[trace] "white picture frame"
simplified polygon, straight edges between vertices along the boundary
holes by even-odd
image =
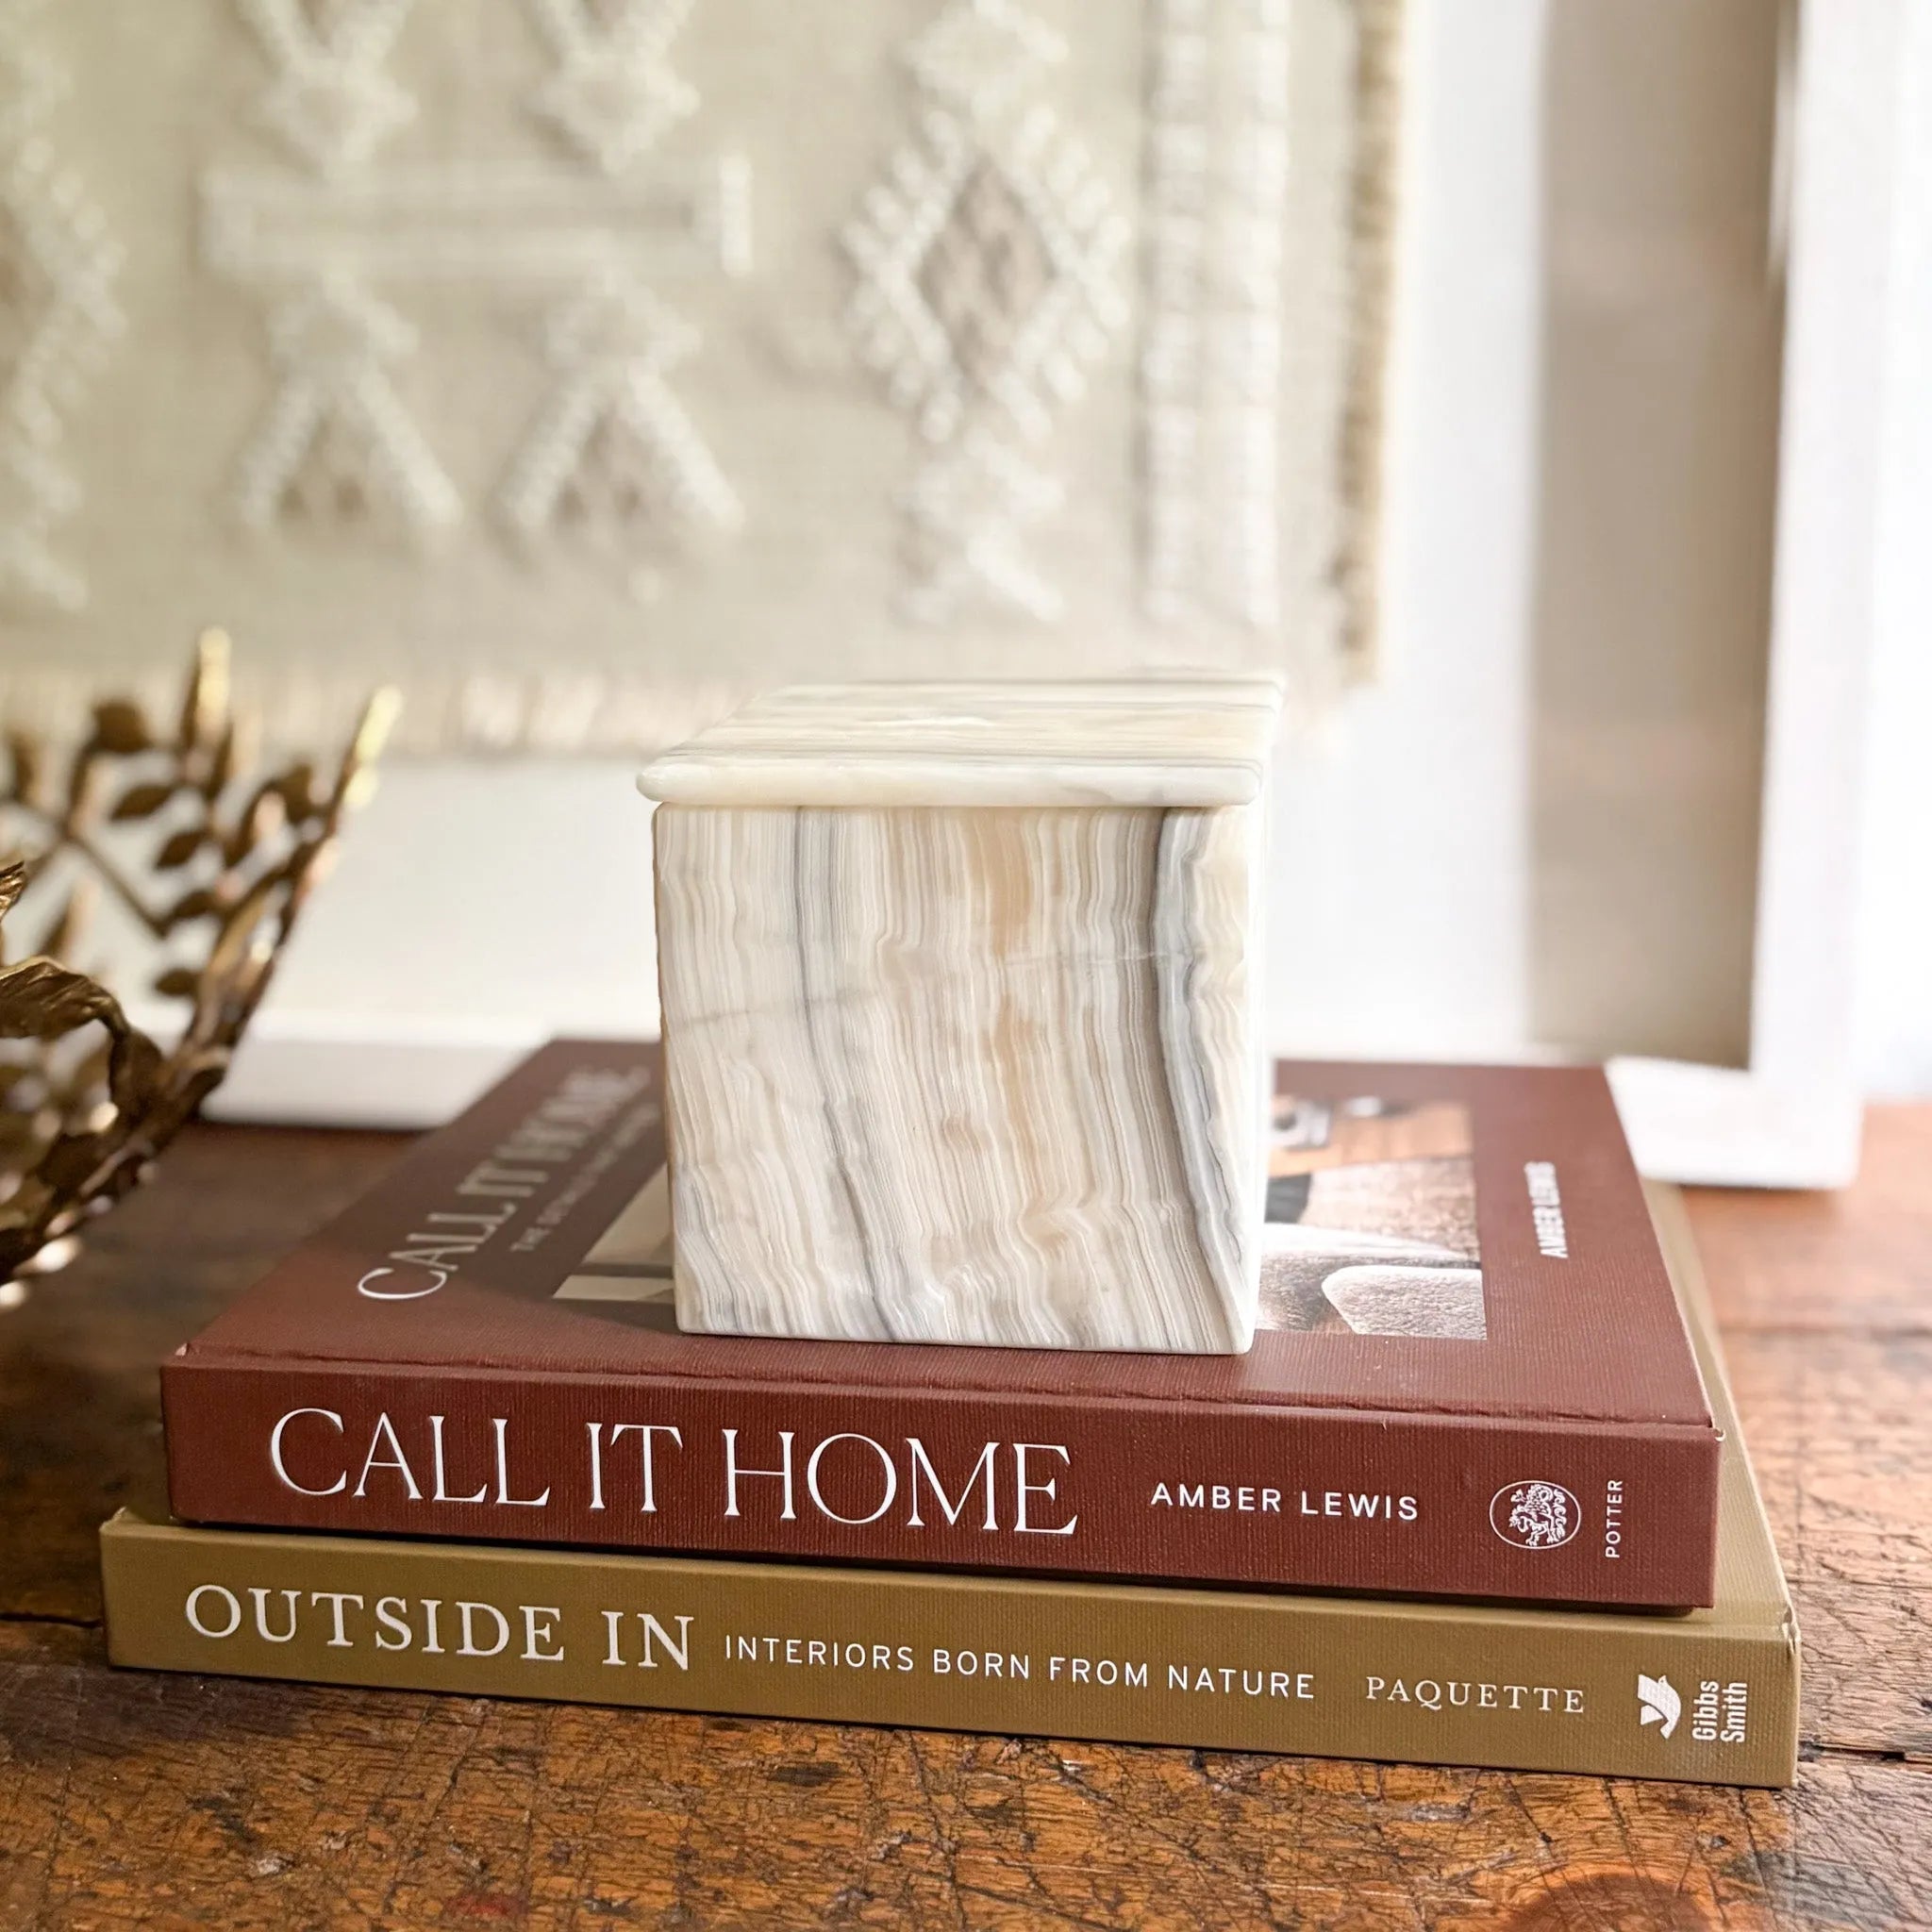
[[[1902,505],[1900,446],[1922,432],[1927,399],[1904,380],[1913,341],[1932,332],[1932,282],[1897,271],[1932,215],[1932,22],[1913,0],[1834,0],[1802,8],[1787,111],[1790,180],[1787,310],[1773,609],[1748,1065],[1740,1070],[1641,1058],[1611,1062],[1617,1096],[1641,1165],[1664,1179],[1786,1187],[1843,1187],[1857,1172],[1862,1108],[1854,1037],[1859,850],[1870,668],[1887,573],[1926,575],[1923,539],[1890,541]]]

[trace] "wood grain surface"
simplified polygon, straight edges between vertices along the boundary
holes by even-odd
[[[93,1531],[158,1455],[155,1362],[298,1237],[365,1186],[401,1144],[391,1137],[200,1128],[169,1156],[160,1183],[101,1225],[92,1254],[0,1323],[0,1927],[374,1926],[1518,1927],[1550,1931],[1932,1925],[1932,1108],[1874,1111],[1864,1180],[1844,1197],[1703,1193],[1691,1198],[1743,1412],[1805,1624],[1807,1745],[1798,1789],[1783,1793],[643,1714],[118,1673],[104,1663]]]

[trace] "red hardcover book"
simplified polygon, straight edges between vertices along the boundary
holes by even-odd
[[[558,1042],[539,1052],[171,1357],[161,1370],[173,1507],[189,1522],[1658,1607],[1711,1603],[1719,1438],[1607,1084],[1597,1071],[1288,1062],[1277,1069],[1259,1335],[1245,1357],[1172,1357],[735,1339],[678,1333],[671,1295],[658,1049],[641,1043]]]

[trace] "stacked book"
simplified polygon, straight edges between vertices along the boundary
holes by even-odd
[[[1788,1784],[1795,1757],[1798,1641],[1675,1196],[1639,1182],[1602,1075],[1588,1070],[1282,1064],[1274,1102],[1261,1332],[1247,1356],[1175,1357],[788,1341],[680,1334],[674,1316],[659,1052],[641,1043],[560,1042],[541,1049],[162,1367],[170,1507],[117,1514],[101,1535],[111,1658],[133,1667],[664,1708],[1760,1785]]]

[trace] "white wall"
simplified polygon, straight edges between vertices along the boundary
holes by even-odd
[[[1275,1044],[1327,1053],[1451,1058],[1520,1053],[1526,1032],[1528,702],[1541,291],[1539,174],[1543,8],[1540,3],[1490,10],[1478,33],[1452,0],[1416,0],[1405,66],[1410,79],[1402,180],[1403,234],[1392,362],[1384,567],[1384,683],[1352,695],[1325,733],[1286,749],[1275,842],[1268,1023]]]
[[[1895,510],[1902,522],[1908,508],[1917,513],[1917,529],[1895,534],[1919,553],[1909,569],[1881,570],[1879,621],[1874,641],[1874,687],[1867,732],[1867,787],[1861,862],[1862,918],[1857,937],[1858,977],[1856,1023],[1859,1074],[1874,1097],[1932,1097],[1932,583],[1924,565],[1932,522],[1932,408],[1925,409],[1910,433],[1912,476]],[[1914,346],[1919,396],[1932,401],[1932,356],[1923,341]]]
[[[1932,1096],[1932,341],[1924,324],[1932,314],[1932,10],[1922,7],[1907,14],[1911,57],[1903,63],[1907,92],[1901,105],[1889,309],[1893,321],[1885,385],[1890,404],[1882,432],[1879,551],[1874,590],[1872,689],[1867,732],[1856,1024],[1860,1073],[1870,1092],[1890,1096]]]
[[[1907,600],[1912,610],[1888,610],[1880,625],[1868,738],[1866,819],[1861,859],[1863,913],[1857,936],[1858,991],[1855,1020],[1860,1077],[1869,1094],[1884,1098],[1932,1098],[1932,601],[1922,587]],[[1932,517],[1932,464],[1926,464],[1917,485],[1922,516]]]

